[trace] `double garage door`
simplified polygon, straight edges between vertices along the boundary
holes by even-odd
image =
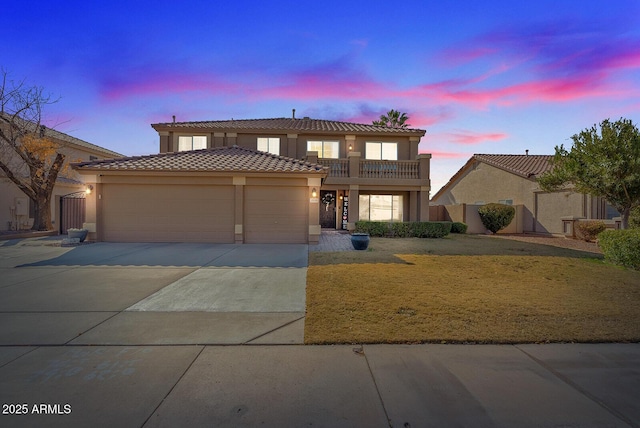
[[[190,242],[235,243],[236,208],[235,186],[170,184],[157,185],[149,184],[102,184],[101,215],[103,240],[115,242]],[[308,213],[307,190],[303,187],[244,186],[243,217],[244,243],[306,243],[308,239]]]

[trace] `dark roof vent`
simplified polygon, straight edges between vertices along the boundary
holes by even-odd
[[[296,108],[292,109],[292,119],[295,119],[295,115],[296,109],[294,109]]]
[[[529,151],[527,148],[525,151],[525,155],[528,156],[529,155]]]

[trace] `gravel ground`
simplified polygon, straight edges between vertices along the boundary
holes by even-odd
[[[503,239],[510,239],[519,241],[553,246],[594,253],[598,254],[602,254],[602,252],[596,243],[561,237],[534,235],[529,235],[525,234],[521,235],[517,235],[499,234],[492,237]]]

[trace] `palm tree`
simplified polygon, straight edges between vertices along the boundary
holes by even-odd
[[[409,118],[406,113],[401,113],[396,110],[392,109],[387,112],[387,115],[381,115],[379,120],[373,121],[373,125],[389,127],[394,128],[407,128],[410,124],[406,123]]]

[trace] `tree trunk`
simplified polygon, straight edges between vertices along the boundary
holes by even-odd
[[[38,192],[38,196],[37,200],[33,201],[35,206],[34,222],[33,223],[32,230],[37,231],[45,231],[53,229],[52,223],[51,212],[51,196],[46,194],[47,193]]]
[[[622,210],[621,215],[622,220],[621,224],[621,228],[624,229],[628,229],[629,225],[629,220],[631,208],[626,208]]]

